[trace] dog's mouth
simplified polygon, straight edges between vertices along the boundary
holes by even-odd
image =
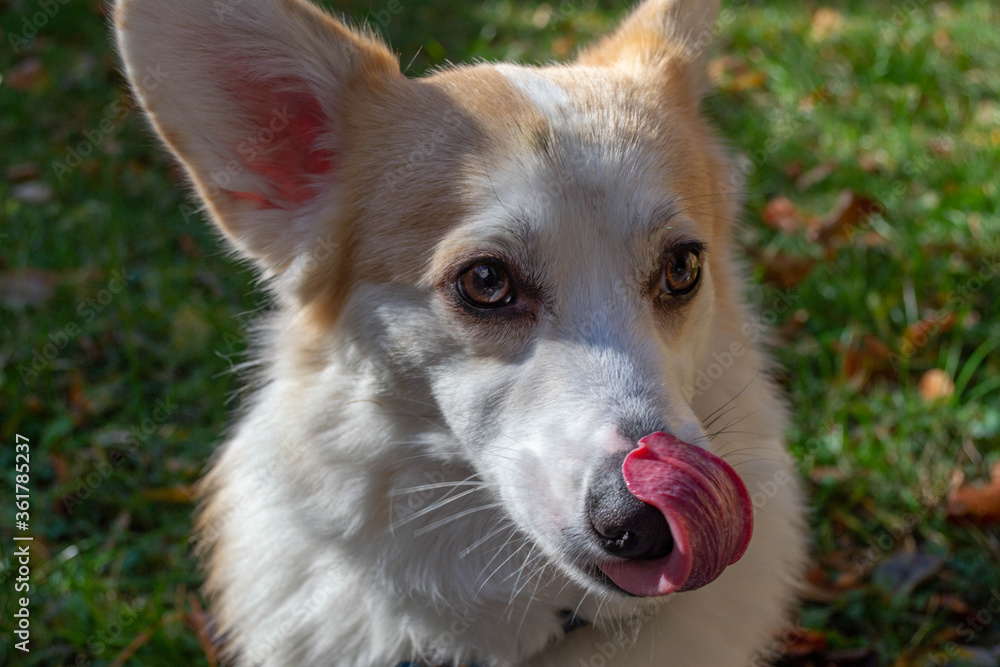
[[[720,458],[702,448],[688,444],[668,434],[658,432],[642,438],[635,449],[625,457],[622,472],[629,494],[661,512],[671,533],[672,544],[667,554],[654,558],[616,558],[596,561],[596,566],[619,588],[635,596],[660,596],[705,586],[719,577],[726,567],[738,561],[747,550],[753,531],[753,509],[747,489],[733,468]]]

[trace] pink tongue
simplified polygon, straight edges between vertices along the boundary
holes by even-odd
[[[657,596],[701,587],[715,580],[725,568],[741,558],[750,542],[753,526],[753,509],[747,489],[734,470],[720,458],[701,448],[687,444],[668,434],[657,432],[642,438],[638,447],[624,459],[623,472],[628,489],[637,498],[659,509],[670,526],[674,542],[673,550],[667,557],[654,560],[622,560],[598,565],[622,589],[638,596]]]

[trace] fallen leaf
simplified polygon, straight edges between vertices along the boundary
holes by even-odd
[[[934,402],[940,399],[950,397],[953,395],[955,387],[953,380],[944,370],[938,369],[931,369],[924,373],[919,382],[919,392],[922,399],[926,402]]]
[[[723,55],[712,60],[709,64],[707,70],[708,75],[714,85],[721,87],[726,77],[731,75],[735,76],[749,71],[749,66],[738,58],[731,55]]]
[[[803,113],[808,113],[815,108],[817,104],[825,103],[830,97],[830,92],[826,86],[819,86],[800,99],[798,105],[798,109]]]
[[[32,393],[30,393],[23,397],[23,406],[30,412],[37,415],[43,412],[46,408],[45,402],[39,395]]]
[[[952,138],[944,136],[931,138],[927,143],[927,149],[932,153],[941,157],[946,157],[951,155],[954,151],[955,147],[955,143]]]
[[[871,334],[852,337],[847,345],[843,345],[839,341],[834,343],[834,349],[841,354],[842,370],[844,376],[859,389],[864,387],[871,378],[877,376],[887,376],[892,368],[892,353],[888,346],[875,336]]]
[[[828,482],[841,482],[847,479],[848,473],[840,468],[833,466],[815,466],[809,470],[809,477],[814,483],[821,484]]]
[[[858,166],[864,171],[870,173],[880,172],[892,169],[894,164],[893,157],[884,149],[878,148],[870,151],[859,151],[857,159]]]
[[[57,482],[62,485],[68,485],[73,479],[69,463],[63,455],[56,453],[49,454],[50,469],[54,472]]]
[[[810,318],[809,312],[805,309],[798,309],[784,322],[776,327],[774,331],[779,340],[790,341],[798,339],[803,328]]]
[[[825,649],[827,644],[826,636],[821,632],[814,630],[799,627],[785,633],[783,640],[783,647],[786,654],[793,657],[799,657],[817,653]]]
[[[853,570],[845,571],[840,573],[834,584],[834,588],[838,591],[852,590],[863,587],[865,578],[871,570],[870,566],[863,569],[857,567]]]
[[[803,217],[791,200],[782,196],[778,196],[768,202],[763,209],[761,216],[763,222],[769,227],[790,235],[800,230],[804,224]]]
[[[87,416],[93,412],[93,405],[85,390],[84,380],[82,374],[77,370],[70,371],[70,386],[68,392],[68,403],[73,419],[74,426],[78,426],[84,422]]]
[[[844,20],[841,14],[838,10],[831,7],[820,7],[814,14],[812,19],[811,34],[812,38],[817,41],[822,41],[832,36],[839,34],[844,24]]]
[[[875,157],[870,154],[865,153],[858,156],[858,166],[864,171],[868,173],[873,173],[878,172],[881,168],[880,162]]]
[[[767,263],[764,268],[763,280],[784,288],[789,288],[797,286],[806,278],[816,262],[812,257],[794,255],[784,251],[778,251]]]
[[[872,198],[849,190],[842,191],[835,209],[810,230],[810,240],[817,242],[827,247],[831,246],[834,241],[851,240],[867,222],[870,216],[879,213],[883,210],[882,206]]]
[[[804,173],[805,167],[800,160],[791,160],[782,167],[782,172],[786,178],[792,180],[796,179]]]
[[[938,50],[950,53],[952,50],[952,41],[950,35],[943,29],[938,29],[934,31],[933,40],[935,46]]]
[[[766,80],[766,76],[763,71],[753,70],[738,75],[730,81],[722,86],[728,92],[741,92],[758,88],[762,86]]]
[[[867,248],[884,247],[890,245],[890,240],[875,230],[869,230],[855,243],[858,245]]]
[[[5,172],[5,176],[9,181],[18,182],[37,178],[40,172],[38,166],[33,163],[19,163],[8,166]]]
[[[5,307],[13,309],[19,309],[25,306],[39,306],[50,298],[57,280],[56,275],[51,272],[38,269],[21,269],[10,273],[0,274],[0,303]]]
[[[908,326],[903,334],[900,348],[911,356],[914,351],[924,346],[935,337],[950,330],[957,321],[957,315],[952,311],[942,311]]]
[[[797,189],[801,190],[805,190],[815,185],[824,180],[835,172],[839,165],[836,161],[830,160],[821,163],[809,169],[797,177],[795,183]]]
[[[531,19],[531,23],[536,29],[541,30],[547,27],[554,13],[552,6],[546,3],[543,3],[537,7]]]
[[[840,592],[834,589],[827,574],[824,569],[818,566],[814,566],[811,570],[806,573],[805,584],[801,593],[802,599],[812,602],[831,603],[840,596]]]
[[[1000,521],[1000,462],[992,467],[990,483],[982,485],[969,485],[963,484],[951,490],[948,495],[947,504],[947,514],[950,519],[971,519],[980,523],[988,523]]]
[[[958,595],[947,593],[935,594],[932,597],[933,606],[945,609],[951,613],[956,615],[963,616],[970,614],[974,610]]]
[[[184,504],[193,502],[196,496],[196,488],[192,485],[176,485],[169,487],[149,489],[142,494],[144,499],[155,502],[164,502]]]
[[[194,631],[205,654],[209,667],[217,667],[218,659],[215,647],[218,637],[213,637],[210,618],[204,611],[196,595],[190,592],[188,596],[192,611],[187,616],[187,622]]]
[[[7,72],[4,78],[5,83],[11,88],[18,91],[28,91],[40,85],[46,76],[46,71],[42,62],[38,57],[29,57],[19,63],[13,68]]]
[[[187,256],[193,258],[201,258],[202,252],[196,241],[188,233],[183,233],[178,236],[178,244]]]
[[[574,39],[568,36],[564,36],[555,39],[552,44],[551,49],[554,56],[558,58],[563,58],[569,55],[575,47],[576,43]]]

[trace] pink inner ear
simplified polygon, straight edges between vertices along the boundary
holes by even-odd
[[[254,202],[259,209],[278,208],[292,208],[305,202],[314,194],[312,188],[313,177],[336,170],[336,152],[316,147],[321,135],[334,129],[329,118],[322,110],[318,101],[313,96],[285,92],[287,88],[269,80],[267,83],[230,89],[232,95],[241,101],[238,105],[250,105],[255,122],[235,147],[241,166],[265,178],[272,188],[268,193],[226,190],[233,199]],[[274,84],[273,90],[266,84]]]

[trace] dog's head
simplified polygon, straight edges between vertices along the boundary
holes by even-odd
[[[382,393],[406,399],[438,420],[450,437],[435,443],[437,454],[461,457],[499,498],[507,514],[554,561],[583,585],[645,596],[702,586],[741,556],[750,538],[752,515],[746,489],[733,469],[712,453],[695,380],[719,341],[742,341],[735,322],[743,321],[728,230],[737,207],[726,163],[698,109],[705,84],[703,56],[719,8],[714,0],[650,0],[633,12],[615,33],[567,65],[540,68],[487,64],[447,69],[416,81],[402,76],[396,58],[372,36],[356,32],[300,0],[122,0],[115,11],[128,76],[163,139],[181,160],[215,221],[240,251],[258,263],[295,319],[291,333],[317,378],[328,365],[333,338],[367,351]]]

